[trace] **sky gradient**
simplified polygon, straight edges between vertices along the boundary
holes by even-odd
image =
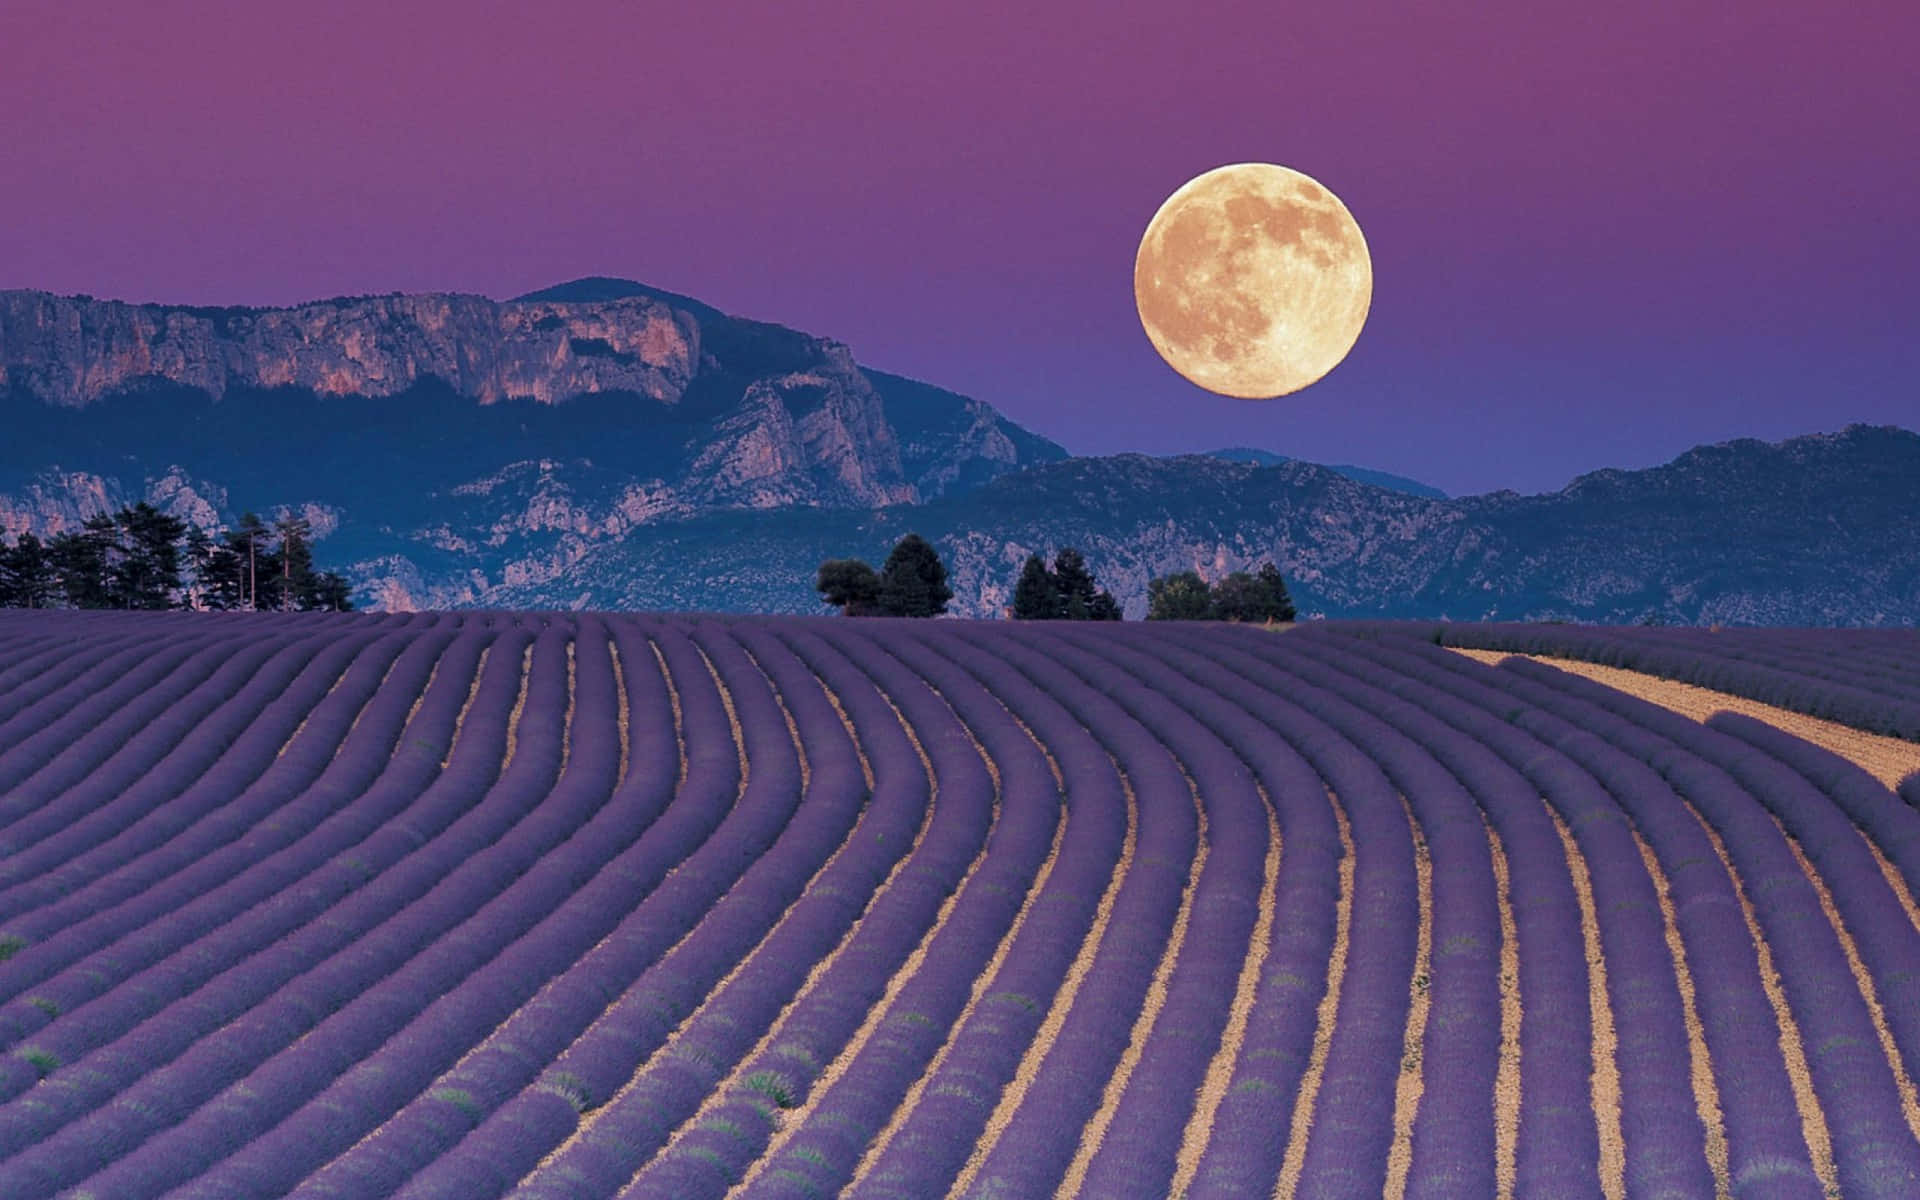
[[[813,3],[167,2],[10,1],[0,8],[0,285],[141,301],[263,305],[394,290],[512,295],[585,274],[625,276],[848,343],[862,362],[976,396],[1076,453],[1171,452],[1240,445],[1407,474],[1455,493],[1555,490],[1583,470],[1657,465],[1696,443],[1834,430],[1854,421],[1920,426],[1920,72],[1920,4],[1870,0],[1818,9],[1779,0],[1426,3]],[[1202,392],[1160,361],[1135,316],[1130,278],[1138,238],[1162,199],[1196,173],[1237,161],[1275,161],[1313,175],[1342,198],[1367,236],[1376,274],[1372,312],[1349,358],[1319,383],[1280,401],[1239,401]]]

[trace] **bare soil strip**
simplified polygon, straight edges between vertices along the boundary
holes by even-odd
[[[1704,1152],[1715,1183],[1715,1196],[1721,1200],[1732,1196],[1725,1126],[1716,1083],[1711,1068],[1711,1059],[1696,1001],[1696,992],[1679,929],[1669,881],[1650,847],[1636,829],[1633,838],[1656,889],[1668,947],[1683,1004],[1690,1059],[1690,1076],[1698,1113],[1705,1133]]]
[[[1891,1069],[1901,1101],[1903,1115],[1916,1140],[1920,1140],[1920,1095],[1905,1066],[1885,1017],[1885,1012],[1872,974],[1860,957],[1856,943],[1846,926],[1825,882],[1796,839],[1789,834],[1777,816],[1770,814],[1776,827],[1780,830],[1802,871],[1816,891],[1822,910],[1837,936],[1868,1010],[1880,1045]]]
[[[1904,776],[1920,768],[1920,744],[1874,734],[1738,696],[1621,668],[1550,656],[1524,655],[1572,674],[1578,674],[1702,722],[1716,712],[1724,710],[1740,713],[1766,722],[1804,740],[1823,747],[1859,765],[1892,790]],[[1511,656],[1506,652],[1448,648],[1488,664]]]
[[[432,691],[446,654],[445,650],[435,660],[430,670],[427,680],[416,695],[400,728],[403,732],[409,728],[428,694]],[[483,664],[485,651],[483,648],[481,661]],[[359,721],[356,716],[356,726]],[[478,673],[476,668],[476,679]]]
[[[517,729],[523,715],[530,679],[530,665],[534,646],[530,641],[523,650],[517,696],[507,722],[505,746],[500,769],[503,774],[511,763],[517,751]]]
[[[1254,781],[1265,806],[1269,843],[1263,867],[1262,890],[1248,954],[1243,963],[1221,1042],[1209,1064],[1182,1139],[1171,1187],[1171,1195],[1183,1196],[1191,1186],[1211,1134],[1216,1114],[1230,1087],[1234,1066],[1240,1055],[1261,976],[1271,945],[1278,877],[1283,850],[1274,804],[1263,784]]]
[[[1589,870],[1573,836],[1558,811],[1543,799],[1542,805],[1555,824],[1572,877],[1579,906],[1589,972],[1589,998],[1592,1033],[1592,1072],[1590,1086],[1599,1142],[1599,1178],[1603,1194],[1610,1200],[1625,1200],[1625,1159],[1621,1115],[1621,1096],[1617,1057],[1617,1040],[1607,986],[1607,976]]]
[[[1717,830],[1689,801],[1686,808],[1702,828],[1731,879],[1757,956],[1761,981],[1776,1018],[1780,1046],[1814,1170],[1828,1195],[1840,1196],[1829,1128],[1812,1086],[1801,1033],[1789,1007],[1769,945],[1759,925],[1752,902]]]
[[[1334,943],[1330,956],[1327,985],[1318,1009],[1315,1033],[1309,1061],[1301,1079],[1292,1115],[1288,1142],[1274,1194],[1275,1200],[1287,1200],[1297,1194],[1315,1103],[1331,1045],[1350,940],[1354,888],[1355,850],[1349,821],[1336,794],[1329,787],[1327,795],[1336,819],[1343,852],[1338,870],[1339,882]]]
[[[1190,921],[1192,904],[1201,875],[1209,856],[1209,826],[1198,787],[1183,763],[1177,763],[1190,792],[1197,819],[1196,851],[1166,947],[1163,952],[1146,991],[1143,1005],[1130,1032],[1129,1041],[1104,1090],[1100,1103],[1083,1130],[1076,1152],[1055,1194],[1061,1200],[1078,1195],[1084,1185],[1086,1173],[1114,1118],[1121,1098],[1144,1051],[1145,1044],[1166,1003],[1168,983],[1182,949]]]
[[[1398,798],[1408,821],[1414,847],[1419,909],[1416,960],[1410,984],[1410,1006],[1403,1041],[1403,1053],[1395,1087],[1395,1107],[1392,1142],[1389,1147],[1384,1195],[1392,1200],[1403,1200],[1412,1161],[1412,1130],[1424,1089],[1422,1056],[1424,1037],[1431,1007],[1432,873],[1430,852],[1421,827],[1404,795]]]
[[[575,713],[577,676],[576,671],[576,642],[570,638],[566,644],[567,674],[566,708],[563,717],[563,728],[560,741],[560,756],[558,773],[564,776],[570,756],[571,731]]]
[[[985,841],[952,892],[943,900],[930,927],[925,931],[911,953],[889,979],[882,995],[841,1051],[816,1075],[803,1102],[775,1115],[775,1126],[766,1147],[728,1192],[725,1200],[739,1200],[803,1127],[827,1091],[843,1076],[888,1015],[898,995],[924,962],[929,944],[945,924],[969,882],[986,858]],[[928,815],[914,846],[883,882],[880,891],[884,892],[905,867],[929,825],[939,800],[939,779],[913,727],[886,693],[875,687],[895,715],[921,763],[929,784]],[[949,702],[947,706],[986,766],[993,783],[992,822],[997,822],[1002,800],[1000,775],[996,764]],[[861,761],[871,781],[871,769],[862,750]],[[946,703],[938,689],[929,682],[925,685]],[[842,711],[842,718],[852,733],[853,725]],[[815,976],[810,975],[805,989],[811,990]],[[751,1063],[756,1055],[749,1055],[742,1063]],[[839,705],[830,688],[828,694]]]
[[[1522,1099],[1520,1034],[1524,1009],[1519,987],[1517,923],[1512,910],[1509,865],[1500,835],[1488,824],[1486,828],[1496,883],[1501,932],[1500,979],[1501,1013],[1501,1040],[1494,1089],[1497,1200],[1513,1200],[1517,1176],[1517,1143]]]
[[[1126,808],[1126,828],[1119,859],[1096,906],[1094,919],[1043,1020],[998,1101],[971,1153],[950,1187],[948,1197],[962,1196],[970,1189],[982,1165],[1010,1123],[1032,1085],[1047,1054],[1063,1026],[1104,940],[1118,891],[1130,872],[1136,850],[1139,819],[1137,799],[1127,774],[1109,752],[1107,756],[1124,792]]]
[[[458,743],[464,727],[464,722],[473,704],[492,649],[491,645],[483,647],[475,665],[468,692],[458,713],[445,755],[440,763],[443,770],[450,765],[453,749]],[[424,691],[421,697],[417,698],[413,711],[417,712],[419,705],[424,699]],[[409,720],[413,717],[410,711]]]
[[[676,781],[676,793],[684,787],[687,778],[689,767],[680,694],[674,681],[672,672],[657,642],[649,637],[649,647],[655,658],[667,688],[678,755],[678,763]]]
[[[630,764],[630,703],[625,684],[623,664],[617,643],[609,636],[607,646],[611,657],[617,706],[617,726],[620,750],[616,780],[616,787],[624,784],[627,778]]]

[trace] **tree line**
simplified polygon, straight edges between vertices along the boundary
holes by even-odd
[[[350,611],[348,583],[336,572],[315,570],[310,521],[290,514],[268,525],[255,513],[245,512],[233,527],[212,533],[142,502],[87,519],[78,530],[57,532],[44,542],[29,530],[10,545],[0,536],[0,607],[164,610],[172,608],[203,610]]]
[[[850,616],[932,617],[943,614],[952,595],[945,566],[934,547],[917,533],[908,533],[895,545],[879,572],[858,558],[829,559],[819,566],[815,584],[824,601]],[[1147,620],[1215,620],[1249,622],[1292,622],[1297,614],[1281,574],[1270,560],[1253,572],[1235,571],[1210,584],[1195,570],[1149,579]],[[1015,584],[1009,616],[1022,620],[1121,620],[1118,601],[1097,584],[1080,551],[1070,546],[1057,551],[1051,568],[1040,554],[1029,554]]]

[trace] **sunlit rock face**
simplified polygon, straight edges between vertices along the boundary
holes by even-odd
[[[572,396],[629,390],[667,403],[679,398],[700,362],[699,329],[695,319],[647,296],[591,303],[499,302],[474,295],[434,294],[357,297],[275,309],[221,309],[122,303],[28,291],[0,292],[0,389],[10,385],[51,403],[77,407],[152,377],[222,396],[233,387],[298,387],[323,395],[391,396],[431,376],[486,404],[517,395],[553,404]]]

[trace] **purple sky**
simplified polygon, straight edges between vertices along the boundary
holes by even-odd
[[[584,274],[623,275],[849,343],[863,362],[978,396],[1077,453],[1170,452],[1238,444],[1405,473],[1454,492],[1552,490],[1585,469],[1655,465],[1698,442],[1832,430],[1854,421],[1920,426],[1920,4],[1882,0],[1821,7],[1783,0],[1296,4],[1214,3],[580,3],[9,0],[0,10],[0,285],[168,302],[273,304],[362,292],[456,290],[503,297]],[[1130,272],[1139,235],[1165,195],[1201,170],[1255,159],[1309,172],[1342,197],[1367,234],[1377,278],[1371,317],[1348,360],[1312,388],[1278,401],[1237,401],[1200,391],[1159,361],[1134,315]]]

